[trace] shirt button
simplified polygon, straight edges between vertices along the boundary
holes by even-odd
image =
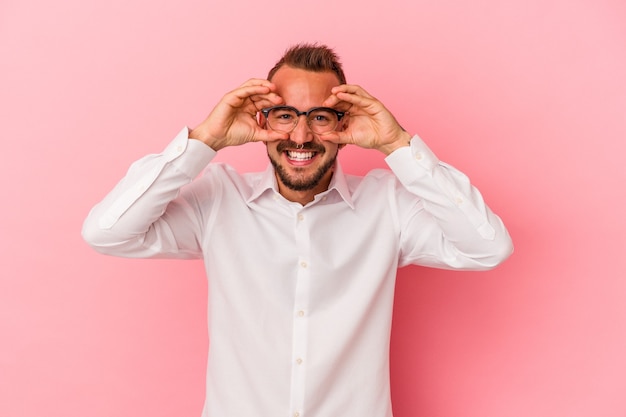
[[[302,261],[304,262],[300,262],[302,263],[300,264],[302,268],[307,268],[307,266],[308,266],[306,262]]]
[[[303,363],[303,359],[301,358],[297,358],[296,361],[297,364],[299,365]]]
[[[304,216],[302,214],[298,214],[297,219],[299,220],[297,221],[302,221],[304,220]]]
[[[297,312],[297,316],[300,317],[304,317],[305,313],[303,310],[301,310]]]
[[[423,156],[421,152],[417,152],[415,155],[415,159],[419,161],[420,160],[424,157]]]
[[[300,417],[300,413],[298,412],[294,412],[293,415],[293,417]]]
[[[177,149],[177,152],[181,152],[183,151],[183,147],[181,146],[179,146],[175,149]]]
[[[461,197],[457,197],[455,201],[457,205],[461,205],[463,202],[463,198]]]

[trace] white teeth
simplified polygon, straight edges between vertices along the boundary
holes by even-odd
[[[314,152],[307,152],[291,151],[287,151],[287,155],[290,159],[298,161],[302,161],[312,159],[315,154]]]

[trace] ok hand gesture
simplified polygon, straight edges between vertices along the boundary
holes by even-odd
[[[261,128],[257,121],[257,113],[262,108],[282,104],[283,99],[275,93],[275,85],[267,80],[251,79],[239,87],[225,95],[201,124],[190,132],[189,138],[201,140],[216,151],[224,147],[241,145],[248,142],[263,141],[269,141],[285,139],[289,136],[284,133],[279,133]]]
[[[391,113],[385,108],[383,104],[360,87],[355,85],[341,85],[333,88],[331,96],[325,100],[323,106],[336,108],[342,111],[347,111],[349,114],[344,124],[343,130],[330,132],[320,136],[320,139],[342,144],[353,144],[364,148],[377,149],[387,155],[402,146],[408,146],[411,136],[398,123]]]

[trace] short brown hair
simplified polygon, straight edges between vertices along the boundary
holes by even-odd
[[[321,72],[330,71],[337,75],[340,84],[346,84],[346,79],[339,58],[333,50],[325,45],[311,44],[302,43],[293,46],[286,50],[283,56],[269,72],[268,77],[270,81],[277,71],[284,65],[294,68],[302,69],[314,72]]]

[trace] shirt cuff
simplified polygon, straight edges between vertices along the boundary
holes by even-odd
[[[432,175],[432,170],[441,162],[420,137],[416,135],[411,139],[409,147],[402,147],[389,154],[384,160],[402,183],[407,184],[412,182],[427,175]]]
[[[190,178],[195,178],[208,164],[217,154],[217,152],[199,140],[189,138],[189,127],[184,127],[177,135],[174,139],[166,148],[162,154],[179,170]]]

